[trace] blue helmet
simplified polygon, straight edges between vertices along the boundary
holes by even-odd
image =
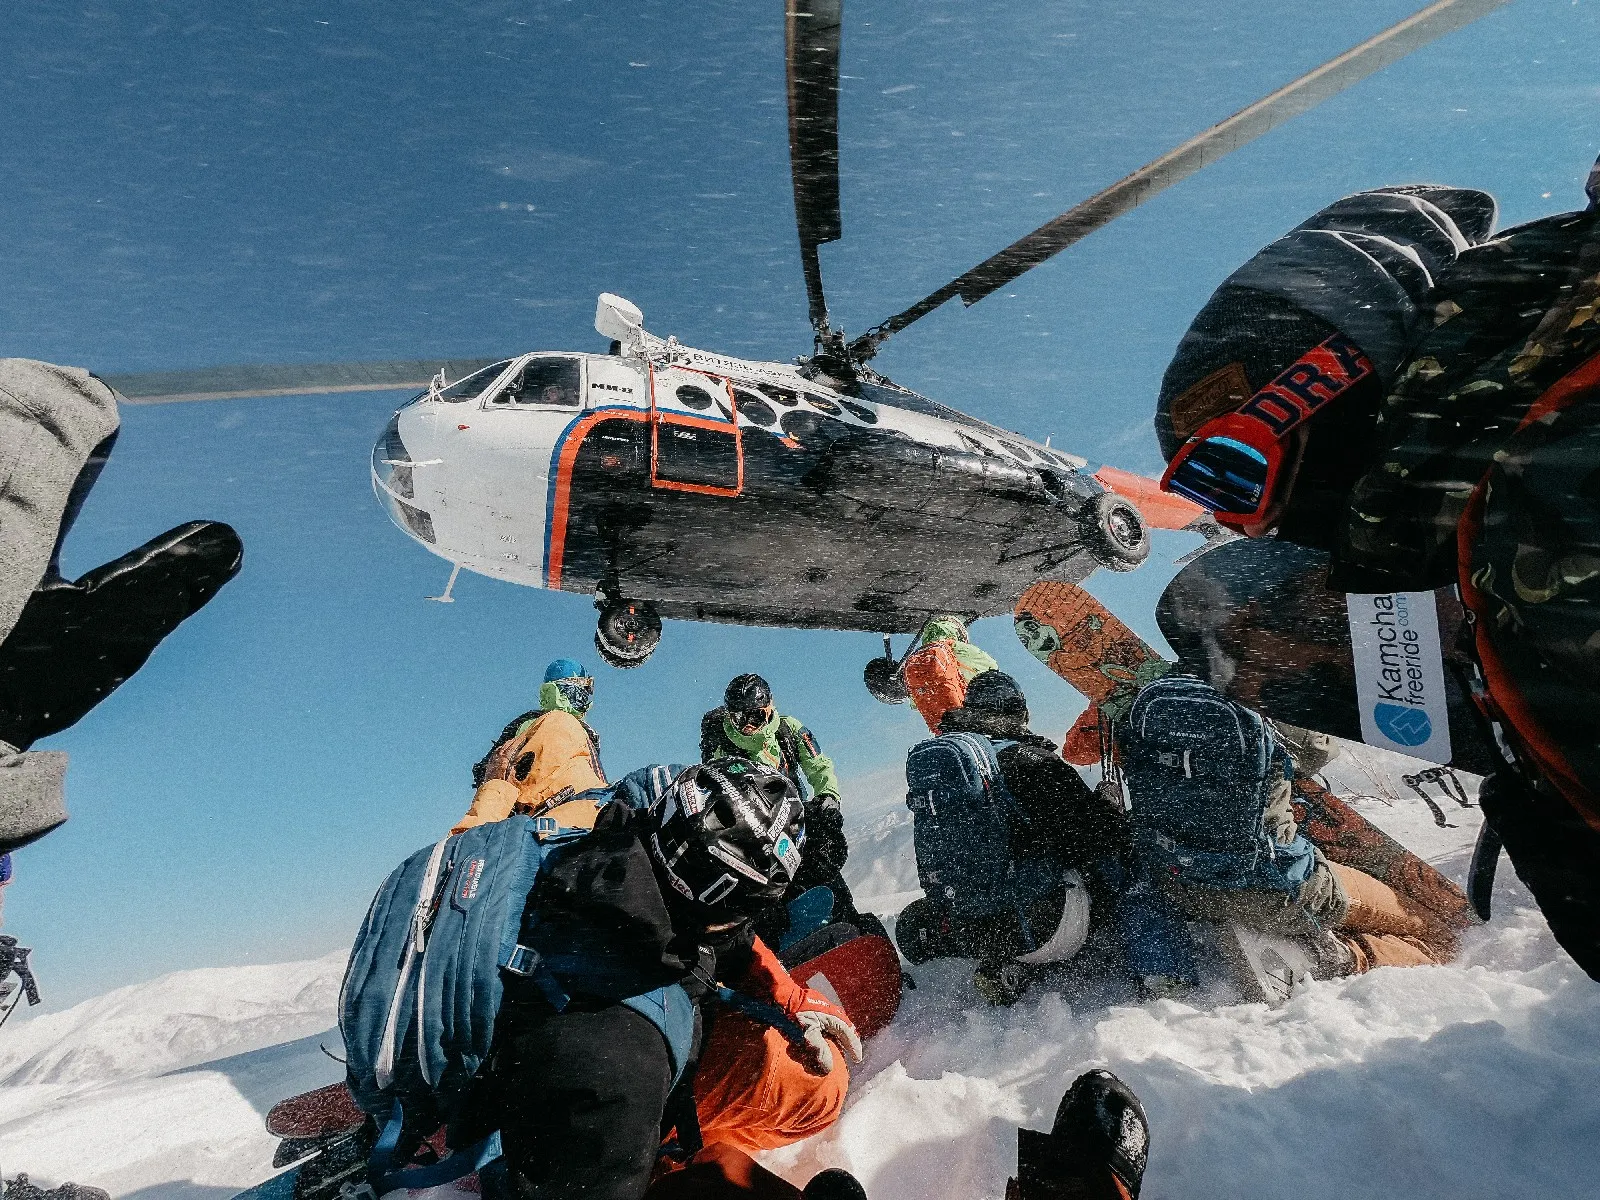
[[[560,680],[578,678],[590,678],[589,674],[582,664],[570,658],[558,658],[549,664],[544,675],[544,682],[555,682]]]

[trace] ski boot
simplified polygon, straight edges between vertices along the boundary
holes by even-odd
[[[802,1193],[802,1200],[867,1200],[865,1189],[855,1177],[842,1169],[830,1168],[819,1173],[808,1182]]]
[[[1079,1077],[1066,1092],[1058,1108],[1052,1130],[1048,1134],[1026,1129],[1018,1130],[1018,1174],[1008,1184],[1006,1200],[1137,1200],[1148,1156],[1149,1126],[1139,1100],[1121,1079],[1106,1070],[1092,1070]]]
[[[982,964],[974,971],[973,982],[980,994],[991,1006],[1008,1007],[1018,1002],[1032,981],[1034,972],[1026,965],[1013,959],[999,964]]]

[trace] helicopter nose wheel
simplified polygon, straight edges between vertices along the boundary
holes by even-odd
[[[1139,511],[1130,501],[1112,492],[1105,492],[1095,497],[1085,509],[1083,515],[1084,536],[1091,553],[1098,563],[1112,571],[1132,571],[1147,559],[1151,546],[1148,530]]]
[[[660,641],[662,625],[659,615],[651,604],[641,601],[617,601],[601,605],[595,636],[596,649],[607,664],[616,668],[625,669],[639,666],[654,652]]]

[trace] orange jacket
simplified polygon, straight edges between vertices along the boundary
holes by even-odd
[[[492,752],[482,781],[465,816],[450,830],[453,834],[478,825],[505,819],[515,811],[534,812],[564,790],[576,793],[606,785],[594,759],[591,740],[581,720],[563,710],[546,711]]]

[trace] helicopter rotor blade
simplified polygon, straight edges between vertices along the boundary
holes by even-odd
[[[842,237],[839,184],[838,109],[842,0],[786,0],[785,17],[786,65],[790,147],[796,217],[812,325],[819,331],[827,327],[827,308],[822,286],[818,246]]]
[[[130,374],[96,374],[130,403],[141,404],[279,396],[296,396],[425,388],[443,369],[448,380],[458,380],[502,359],[433,360],[320,364],[254,365]]]
[[[1440,0],[1225,119],[1030,233],[909,308],[856,338],[849,346],[850,358],[859,363],[871,358],[886,339],[958,295],[969,307],[1089,234],[1217,160],[1444,35],[1473,22],[1510,0]]]

